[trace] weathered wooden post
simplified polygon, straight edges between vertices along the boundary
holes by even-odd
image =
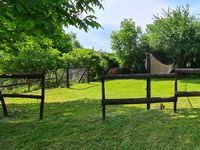
[[[57,68],[55,71],[55,80],[56,84],[55,82],[57,88],[59,85],[58,77],[57,72]]]
[[[147,98],[151,98],[151,78],[149,77],[147,77],[146,84],[146,96]],[[147,61],[146,59],[147,63],[147,73],[149,73],[150,75],[151,71],[151,61],[150,54],[150,50],[148,50],[147,55]],[[147,110],[151,109],[150,108],[150,102],[147,102]]]
[[[41,97],[40,110],[40,119],[43,119],[44,106],[45,92],[45,71],[42,72],[42,76],[41,87],[42,87],[41,92]]]
[[[69,78],[69,68],[66,68],[66,85],[68,89],[70,87]]]
[[[102,119],[105,120],[106,107],[105,102],[105,83],[104,74],[102,70],[101,74],[101,78],[102,90]]]
[[[3,113],[5,117],[8,116],[7,109],[3,96],[1,90],[0,92],[0,100],[2,104],[3,112]]]
[[[87,83],[91,82],[89,80],[90,73],[89,75],[89,67],[87,67]]]
[[[174,95],[175,99],[174,104],[174,113],[176,113],[177,107],[177,95],[176,94],[178,89],[177,82],[177,77],[175,78],[174,87]]]

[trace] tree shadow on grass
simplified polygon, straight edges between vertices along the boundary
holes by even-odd
[[[100,101],[87,99],[80,100],[60,103],[45,103],[45,109],[44,120],[39,120],[39,104],[9,104],[8,109],[11,117],[0,119],[0,146],[4,149],[85,149],[146,149],[191,149],[198,148],[200,145],[199,137],[200,139],[200,108],[192,109],[179,109],[178,114],[173,114],[171,110],[160,111],[154,110],[146,111],[142,104],[138,107],[135,105],[107,106],[107,117],[105,121],[102,121],[101,116],[101,112]]]

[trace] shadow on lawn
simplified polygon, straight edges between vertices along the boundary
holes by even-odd
[[[140,108],[134,106],[108,106],[107,111],[107,117],[105,121],[101,121],[101,112],[100,101],[87,99],[80,100],[60,103],[45,103],[45,109],[44,120],[38,120],[39,104],[9,104],[8,109],[11,117],[0,119],[0,139],[4,139],[0,143],[0,147],[13,149],[14,148],[21,149],[19,148],[46,149],[62,149],[66,148],[73,149],[99,149],[127,149],[131,148],[138,149],[153,149],[157,148],[162,149],[188,149],[198,148],[200,145],[199,137],[200,139],[200,108],[192,109],[179,109],[178,114],[173,114],[171,110],[159,111],[157,110],[145,111],[145,107]]]

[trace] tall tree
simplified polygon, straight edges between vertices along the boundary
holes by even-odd
[[[142,63],[141,59],[141,52],[138,48],[139,36],[140,38],[141,33],[141,29],[140,27],[135,25],[135,22],[131,19],[125,19],[121,22],[120,27],[121,28],[117,31],[113,31],[111,34],[111,48],[115,51],[116,55],[119,60],[121,65],[123,68],[127,68],[130,72],[132,69],[136,69],[133,71],[137,71],[141,69],[138,68],[138,63]]]
[[[70,32],[69,34],[71,38],[73,48],[83,48],[83,47],[80,43],[77,38],[76,33]]]
[[[167,58],[172,60],[175,59],[179,67],[186,67],[186,65],[192,61],[193,61],[192,57],[195,57],[196,54],[199,53],[200,47],[200,23],[198,19],[193,16],[189,13],[189,6],[185,6],[187,7],[178,7],[175,9],[168,9],[167,11],[163,10],[163,15],[161,16],[154,16],[154,22],[151,24],[147,26],[147,31],[148,39],[150,46],[154,49],[163,53],[164,52],[169,57]]]

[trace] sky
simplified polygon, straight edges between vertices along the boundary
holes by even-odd
[[[77,29],[73,27],[64,28],[66,32],[72,32],[76,33],[77,37],[77,38],[81,44],[84,48],[93,48],[96,50],[102,50],[108,52],[112,52],[112,49],[110,47],[110,35],[112,31],[120,30],[119,29],[120,23],[123,19],[128,18],[132,18],[134,22],[135,22],[137,26],[141,26],[143,31],[145,31],[146,25],[152,23],[153,21],[153,15],[160,15],[162,11],[162,9],[166,10],[169,8],[175,9],[178,6],[186,6],[186,4],[189,4],[190,8],[190,12],[194,15],[200,15],[200,0],[104,0],[103,3],[104,10],[102,10],[96,9],[96,11],[95,15],[96,15],[98,19],[97,21],[101,24],[102,28],[96,29],[89,28],[91,29],[86,33],[85,31]]]

